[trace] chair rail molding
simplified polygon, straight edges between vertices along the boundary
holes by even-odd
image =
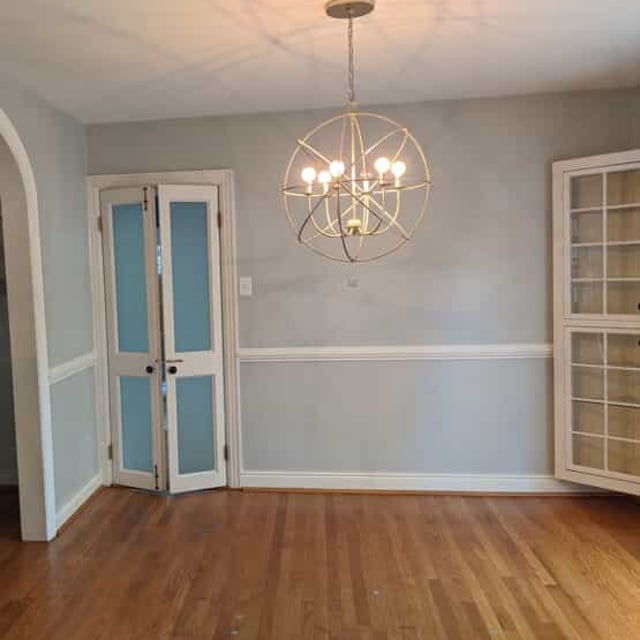
[[[552,345],[548,343],[502,343],[498,344],[457,344],[402,346],[329,346],[307,347],[277,347],[239,348],[238,355],[240,362],[319,362],[342,361],[404,361],[443,360],[501,360],[547,358],[552,358]]]

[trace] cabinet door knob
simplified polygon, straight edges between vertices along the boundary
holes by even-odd
[[[145,369],[146,373],[148,374],[152,374],[154,371],[154,367],[151,365],[147,365]]]
[[[168,373],[172,374],[176,374],[177,372],[177,367],[175,366],[172,366],[168,367]]]

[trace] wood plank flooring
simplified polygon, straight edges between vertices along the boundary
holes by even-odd
[[[0,638],[15,640],[235,639],[453,640],[500,639],[515,640],[640,640],[640,503],[628,498],[581,497],[527,498],[270,493],[219,491],[167,498],[121,489],[106,489],[51,544],[21,543],[4,530],[0,535]]]

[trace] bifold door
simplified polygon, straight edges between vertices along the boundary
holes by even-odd
[[[224,418],[217,192],[214,186],[162,186],[106,190],[101,193],[105,271],[114,483],[128,486],[177,492],[217,487],[226,484],[226,467],[224,457]]]

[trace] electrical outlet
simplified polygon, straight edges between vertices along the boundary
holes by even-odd
[[[253,294],[253,286],[251,277],[239,277],[239,295],[242,297],[251,297]]]

